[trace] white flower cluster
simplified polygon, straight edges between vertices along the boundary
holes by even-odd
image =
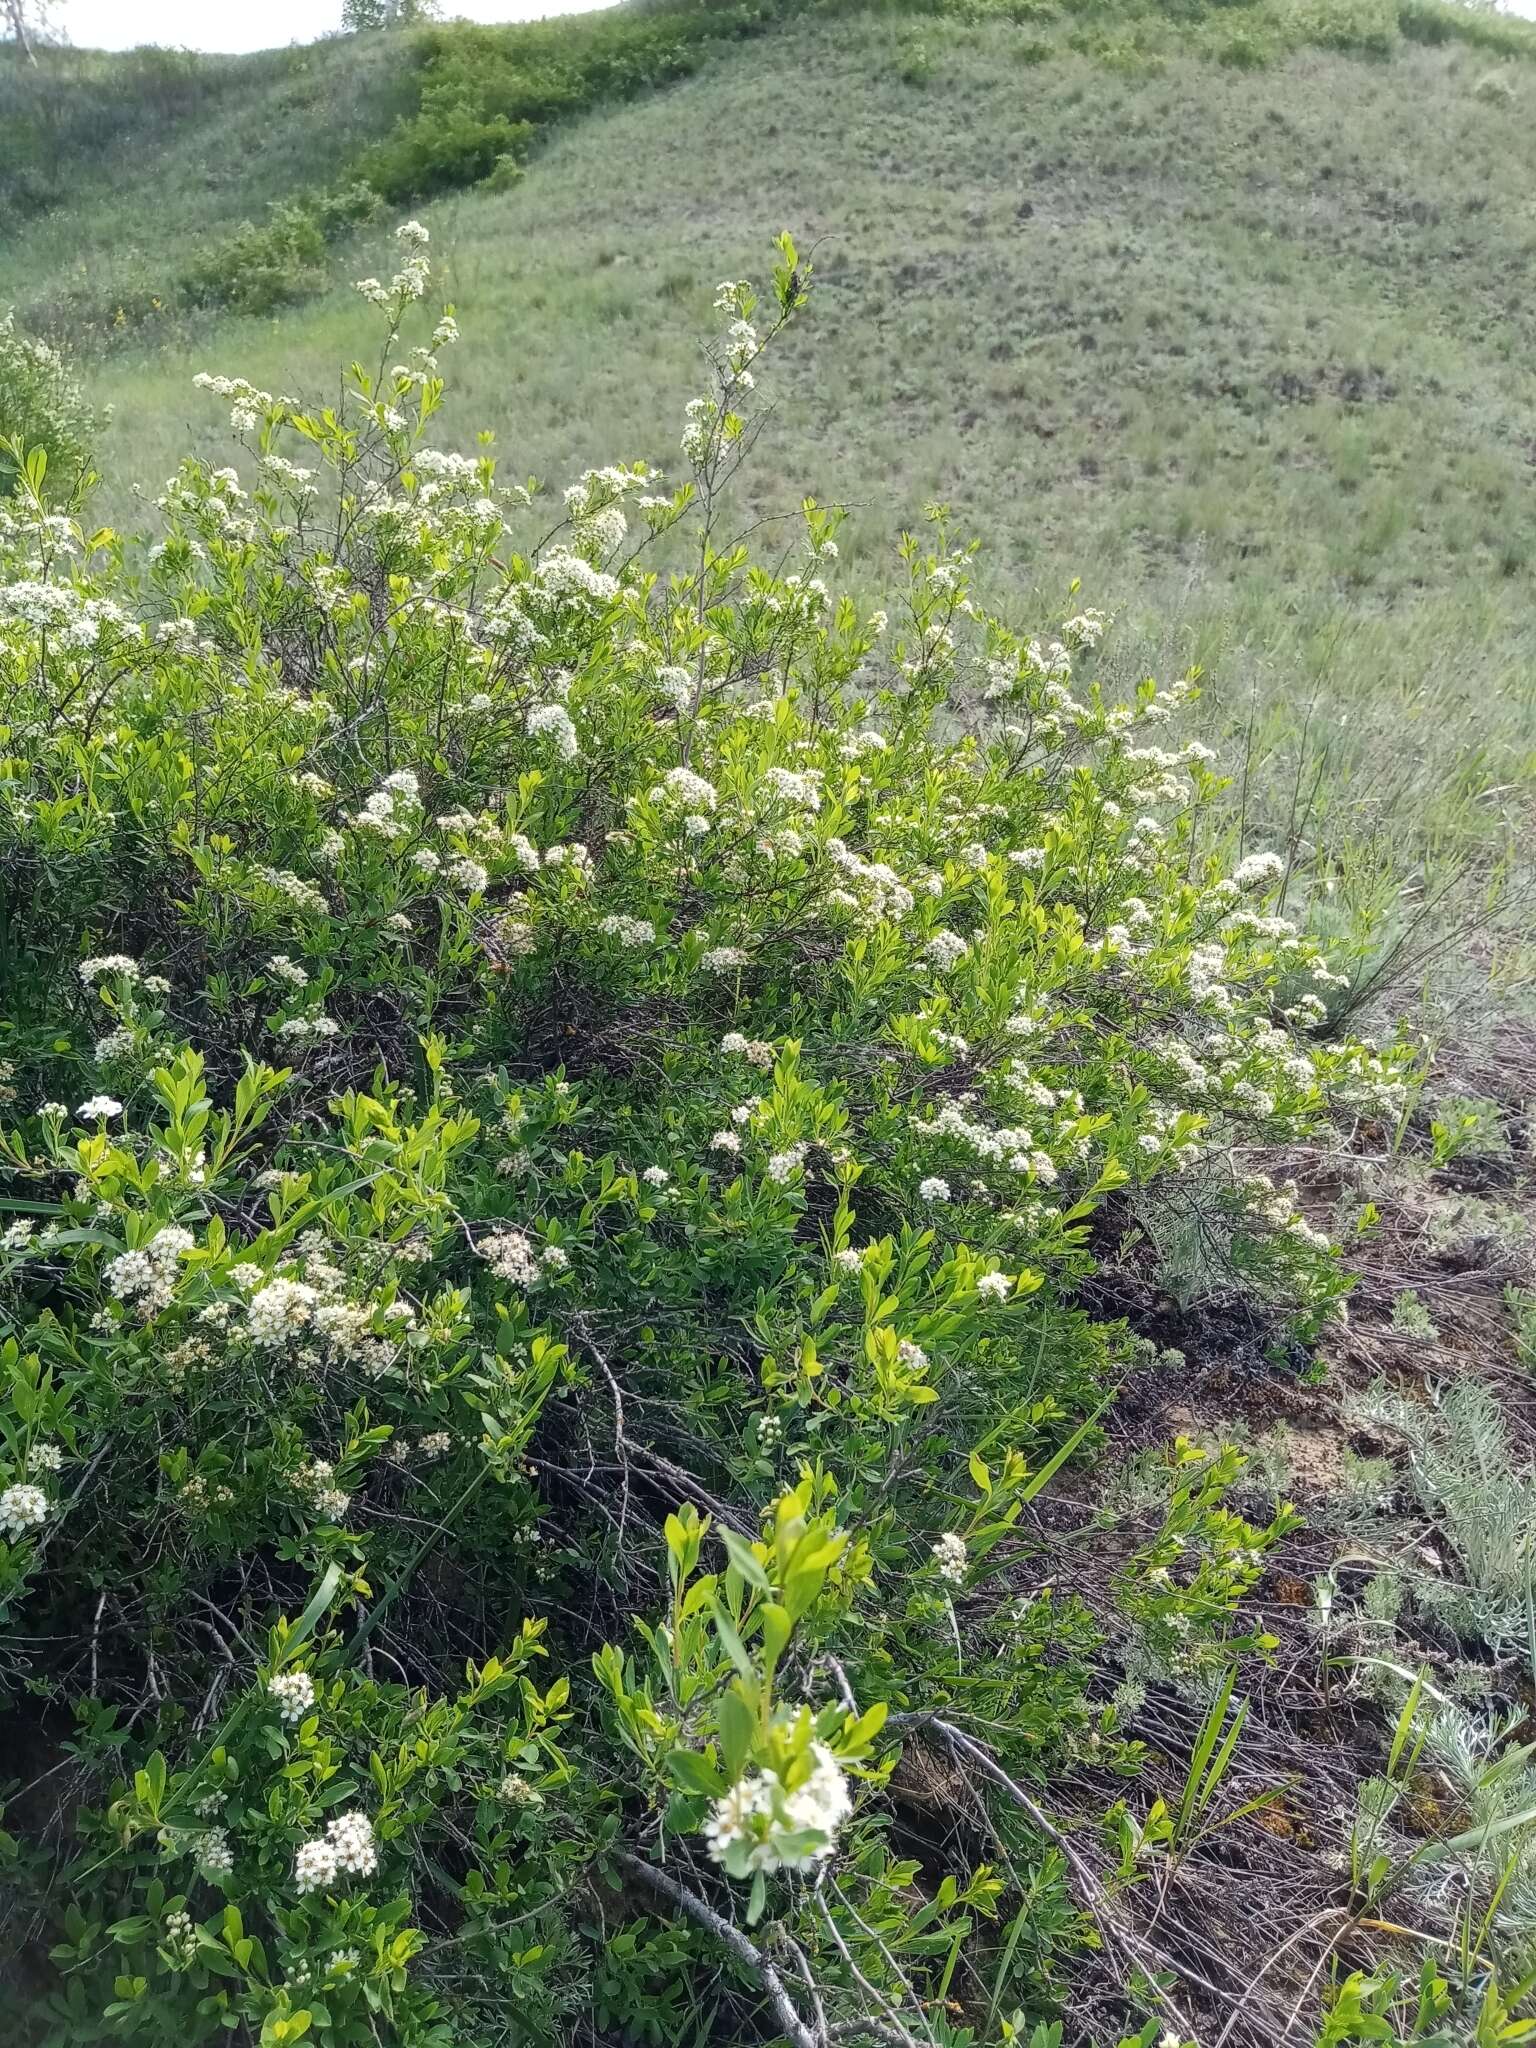
[[[1233,871],[1232,880],[1240,889],[1256,888],[1278,879],[1284,873],[1285,863],[1282,857],[1270,851],[1247,855]]]
[[[353,814],[351,821],[356,828],[376,833],[392,844],[405,837],[413,827],[420,807],[419,780],[411,770],[399,770],[386,777],[380,788],[371,793],[359,811]]]
[[[272,1280],[252,1296],[247,1308],[247,1333],[251,1341],[261,1348],[274,1349],[287,1343],[295,1333],[304,1329],[311,1321],[319,1296],[316,1289],[305,1282],[281,1277]]]
[[[232,401],[230,420],[232,430],[238,435],[255,431],[269,410],[293,410],[292,400],[275,398],[272,393],[256,388],[243,378],[200,372],[193,379],[194,388],[206,390]]]
[[[853,1807],[842,1765],[827,1747],[818,1742],[811,1745],[812,1773],[792,1792],[771,1772],[747,1774],[715,1803],[703,1830],[712,1860],[732,1868],[736,1874],[809,1869],[833,1853],[838,1833]]]
[[[9,1485],[0,1494],[0,1534],[11,1543],[43,1526],[50,1510],[47,1497],[40,1487],[26,1482]]]
[[[192,1845],[192,1852],[199,1868],[206,1877],[217,1881],[232,1874],[234,1864],[234,1854],[225,1829],[216,1828],[203,1831],[195,1839]]]
[[[324,1040],[338,1036],[341,1027],[335,1020],[320,1012],[286,1018],[277,1028],[277,1036],[291,1041]]]
[[[808,1147],[806,1143],[799,1142],[770,1157],[766,1167],[766,1174],[769,1179],[779,1185],[787,1184],[794,1173],[803,1167]]]
[[[514,1229],[507,1229],[488,1233],[475,1248],[498,1277],[520,1287],[535,1285],[540,1275],[540,1270],[532,1242],[525,1233]]]
[[[969,942],[959,935],[949,930],[940,930],[929,940],[924,948],[924,957],[943,971],[951,969],[967,956],[970,950]]]
[[[191,1915],[184,1909],[176,1909],[168,1913],[165,1919],[162,1938],[164,1945],[176,1958],[183,1967],[190,1966],[197,1954],[197,1935]]]
[[[378,1852],[371,1822],[359,1811],[333,1817],[327,1824],[325,1835],[305,1841],[297,1852],[294,1867],[295,1888],[300,1894],[331,1889],[340,1875],[370,1876],[378,1869]]]
[[[887,863],[865,860],[852,852],[841,838],[831,837],[825,842],[824,853],[849,886],[834,890],[828,900],[846,909],[864,912],[873,923],[887,920],[898,922],[910,914],[916,901],[913,891]]]
[[[542,556],[537,567],[538,584],[534,592],[558,603],[575,603],[579,608],[589,602],[594,608],[610,604],[619,595],[618,579],[595,568],[580,553],[565,547],[553,547]]]
[[[675,766],[667,772],[662,782],[648,790],[647,800],[654,805],[692,813],[713,813],[719,804],[718,792],[712,783],[685,767]]]
[[[797,772],[778,767],[772,767],[765,771],[760,787],[771,797],[786,806],[817,812],[822,804],[821,771],[813,769]]]
[[[564,705],[556,703],[537,707],[528,713],[524,727],[531,738],[546,734],[553,741],[556,751],[563,760],[574,761],[579,758],[579,742],[575,726]]]
[[[469,896],[483,894],[489,883],[489,873],[484,865],[466,856],[461,856],[449,864],[446,871],[449,878]]]
[[[599,921],[598,930],[605,936],[616,938],[625,946],[635,948],[653,945],[656,940],[655,925],[648,921],[616,913],[605,916]]]
[[[776,1059],[775,1049],[771,1041],[749,1040],[741,1032],[733,1031],[725,1034],[720,1043],[721,1052],[741,1057],[751,1064],[765,1070],[772,1070]]]
[[[915,1123],[917,1133],[928,1140],[945,1139],[962,1144],[983,1160],[1007,1164],[1013,1171],[1032,1174],[1036,1179],[1053,1185],[1059,1174],[1054,1160],[1029,1129],[1020,1127],[990,1128],[967,1114],[966,1108],[975,1098],[968,1094],[957,1100],[948,1100],[928,1121]]]
[[[143,629],[111,600],[84,596],[71,585],[36,581],[26,581],[0,586],[0,621],[9,618],[50,634],[56,643],[72,649],[93,650],[111,639],[143,640]]]
[[[141,970],[137,961],[126,955],[116,954],[88,958],[80,963],[77,971],[81,982],[89,988],[105,976],[114,975],[135,983],[141,978]]]
[[[968,1554],[965,1540],[954,1532],[945,1532],[931,1547],[938,1575],[949,1584],[963,1584],[966,1571]]]
[[[326,915],[329,908],[323,893],[314,885],[290,871],[261,867],[256,870],[256,878],[283,896],[297,908],[311,914]]]
[[[355,289],[368,302],[397,314],[410,302],[420,299],[424,294],[430,274],[430,264],[424,252],[429,241],[428,230],[416,220],[409,220],[395,229],[396,237],[404,252],[401,268],[394,274],[387,286],[371,276],[357,282]],[[455,335],[443,334],[443,340],[455,339]]]
[[[268,1682],[267,1691],[277,1704],[280,1720],[293,1725],[299,1723],[315,1704],[316,1691],[313,1679],[307,1672],[294,1670],[276,1673]]]
[[[295,1472],[293,1482],[296,1491],[307,1500],[316,1513],[331,1523],[339,1523],[349,1510],[352,1497],[334,1484],[334,1465],[328,1460],[311,1459],[304,1462]]]
[[[180,1226],[165,1226],[143,1247],[121,1253],[108,1261],[103,1274],[110,1292],[119,1300],[134,1303],[140,1314],[148,1318],[165,1308],[173,1299],[180,1255],[194,1247],[194,1233]]]
[[[1065,621],[1060,629],[1062,639],[1068,646],[1090,651],[1097,647],[1102,639],[1109,623],[1107,615],[1096,609],[1089,608]]]
[[[543,1794],[525,1778],[514,1772],[507,1772],[500,1780],[496,1789],[496,1795],[505,1805],[525,1809],[539,1807],[543,1802]]]

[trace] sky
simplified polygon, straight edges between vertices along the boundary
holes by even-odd
[[[256,5],[213,7],[205,0],[54,0],[53,17],[76,46],[115,49],[151,42],[221,52],[247,51],[317,38],[339,26],[341,0],[256,0]],[[592,11],[615,0],[445,0],[444,13],[489,22],[529,19],[549,14]],[[1503,0],[1505,12],[1536,17],[1536,0]]]
[[[149,43],[183,46],[204,51],[240,52],[312,40],[339,27],[342,0],[256,0],[254,5],[210,6],[207,0],[55,0],[50,17],[76,47],[118,49]],[[443,14],[488,22],[523,20],[550,14],[591,11],[614,0],[446,0]]]

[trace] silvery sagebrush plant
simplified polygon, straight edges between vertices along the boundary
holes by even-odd
[[[770,295],[723,283],[705,390],[686,408],[677,480],[635,463],[585,472],[557,507],[432,441],[453,314],[409,345],[429,284],[426,229],[409,222],[394,277],[362,283],[387,338],[329,406],[210,376],[243,453],[233,466],[184,463],[143,546],[46,502],[23,466],[0,519],[0,870],[6,951],[0,1321],[0,1645],[21,1773],[5,1848],[31,2037],[471,2044],[595,2039],[1005,2040],[1050,2014],[1086,1925],[1060,1855],[985,1774],[971,1788],[986,1825],[917,1850],[890,1777],[930,1722],[966,1731],[1016,1785],[1085,1751],[1135,1767],[1094,1679],[1095,1619],[1027,1571],[1026,1505],[1093,1434],[1131,1343],[1078,1305],[1104,1204],[1191,1201],[1286,1328],[1313,1329],[1343,1288],[1335,1255],[1254,1159],[1333,1119],[1394,1114],[1407,1058],[1323,1031],[1335,978],[1310,941],[1266,907],[1280,863],[1259,855],[1224,873],[1208,750],[1170,737],[1190,679],[1109,704],[1092,679],[1103,616],[1078,608],[1050,634],[1019,633],[988,609],[937,511],[879,610],[836,593],[838,512],[807,501],[795,548],[758,561],[731,529],[729,484],[764,421],[754,384],[807,299],[810,271],[784,236]],[[1187,1446],[1171,1462],[1168,1516],[1122,1587],[1127,1623],[1191,1676],[1221,1672],[1247,1638],[1237,1606],[1285,1523],[1243,1524]]]

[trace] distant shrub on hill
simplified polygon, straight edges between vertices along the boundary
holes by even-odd
[[[503,160],[525,158],[541,131],[557,120],[676,81],[696,71],[712,45],[752,32],[791,10],[780,0],[725,0],[709,8],[674,0],[669,5],[601,14],[593,19],[522,25],[513,29],[456,24],[423,32],[415,44],[420,83],[419,107],[361,159],[360,173],[387,198],[402,200],[477,182],[495,172]]]
[[[185,282],[193,299],[227,303],[244,312],[263,313],[294,298],[324,279],[323,265],[329,243],[340,231],[371,219],[379,207],[379,195],[363,180],[353,180],[337,190],[273,204],[265,224],[246,222],[189,272]]]

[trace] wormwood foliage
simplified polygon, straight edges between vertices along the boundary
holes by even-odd
[[[1238,1156],[1401,1095],[1403,1060],[1320,1031],[1334,979],[1312,945],[1262,905],[1280,864],[1261,854],[1226,876],[1206,844],[1217,780],[1205,748],[1169,742],[1188,679],[1109,705],[1092,680],[1097,613],[1032,639],[987,610],[938,516],[873,615],[835,595],[837,514],[806,503],[797,542],[754,556],[730,528],[727,488],[763,420],[753,383],[809,289],[787,236],[767,301],[730,281],[673,480],[621,465],[583,475],[554,510],[430,439],[452,314],[417,348],[400,332],[429,287],[424,230],[406,224],[398,273],[360,287],[387,329],[377,366],[313,405],[212,376],[244,451],[238,467],[183,466],[143,548],[45,503],[24,469],[0,520],[0,860],[5,1006],[0,1352],[0,1674],[11,1696],[8,1973],[32,2039],[482,2044],[601,2040],[1004,2041],[1049,2015],[1086,1920],[1032,1793],[1083,1748],[1135,1769],[1095,1674],[1099,1626],[1032,1564],[1027,1507],[1091,1438],[1131,1341],[1078,1306],[1102,1204],[1199,1205],[1208,1239],[1302,1335],[1340,1288],[1334,1253]],[[1186,1446],[1164,1526],[1118,1575],[1126,1622],[1168,1667],[1217,1679],[1245,1639],[1236,1607],[1285,1521],[1250,1527]],[[891,1774],[932,1736],[964,1773],[966,1826],[920,1838]],[[681,528],[692,567],[661,579],[646,550]]]

